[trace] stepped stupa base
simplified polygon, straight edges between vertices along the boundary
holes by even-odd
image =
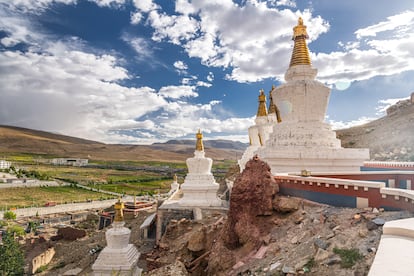
[[[107,247],[103,249],[98,258],[92,267],[94,276],[99,276],[126,275],[131,276],[129,275],[137,276],[141,275],[142,270],[137,265],[140,254],[134,245],[128,243],[128,246],[124,248],[120,249],[116,248],[109,248]]]
[[[369,159],[369,149],[333,148],[297,148],[274,149],[270,148],[266,148],[258,151],[258,154],[261,159],[266,161],[269,165],[273,174],[282,173],[291,173],[300,174],[304,169],[313,173],[338,172],[359,172],[365,160]]]
[[[181,186],[181,190],[183,193],[183,197],[179,199],[178,203],[180,206],[195,207],[218,207],[222,206],[222,202],[217,196],[217,190],[219,189],[219,185],[215,181],[214,177],[211,173],[203,174],[194,173],[190,173],[186,176],[185,181]]]

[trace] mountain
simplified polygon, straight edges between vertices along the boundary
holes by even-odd
[[[73,157],[106,160],[167,161],[175,161],[182,162],[193,155],[196,140],[171,140],[164,143],[155,143],[151,145],[121,145],[107,144],[48,132],[16,127],[0,125],[0,153],[24,153],[45,154],[62,157]],[[414,161],[414,93],[409,100],[401,101],[387,109],[387,115],[381,118],[360,126],[353,127],[348,129],[337,130],[337,136],[342,142],[342,146],[352,148],[369,148],[371,160],[388,161],[394,160],[403,161]],[[237,141],[221,140],[204,140],[206,155],[216,160],[235,160],[239,159],[248,145]]]
[[[30,129],[11,126],[0,125],[0,153],[22,153],[45,154],[58,157],[73,157],[106,160],[125,160],[148,161],[173,161],[182,162],[194,154],[195,140],[181,141],[153,144],[155,145],[130,145],[108,144],[68,136]],[[216,160],[222,160],[226,159],[235,160],[241,156],[247,145],[239,142],[235,142],[222,140],[216,141],[205,141],[206,155]],[[217,148],[213,145],[219,145]]]
[[[239,150],[244,151],[248,146],[248,144],[237,141],[226,140],[222,139],[217,139],[219,140],[203,140],[203,143],[206,148],[211,148],[235,150]],[[162,147],[166,145],[185,145],[193,147],[194,145],[194,140],[170,140],[164,143],[155,143],[151,146],[156,147]]]
[[[342,147],[359,148],[369,148],[371,160],[386,161],[414,161],[414,92],[410,99],[399,102],[387,109],[387,115],[381,118],[360,126],[353,127],[348,129],[337,130],[337,136],[342,142]]]

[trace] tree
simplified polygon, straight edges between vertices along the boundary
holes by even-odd
[[[24,236],[25,234],[25,232],[24,228],[18,225],[12,225],[7,228],[8,235],[9,234],[13,236],[13,237],[18,236]]]
[[[14,240],[13,236],[9,234],[5,234],[2,239],[3,244],[0,247],[0,275],[5,276],[12,276],[24,275],[24,258],[23,253],[19,246],[18,242]]]
[[[10,211],[6,211],[5,213],[4,211],[3,217],[4,219],[9,220],[15,220],[16,218],[16,214],[14,212]]]

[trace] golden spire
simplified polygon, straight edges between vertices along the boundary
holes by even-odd
[[[202,140],[203,136],[199,128],[197,135],[196,133],[196,137],[197,138],[196,145],[196,150],[199,151],[204,151],[204,148]]]
[[[311,63],[309,52],[306,42],[308,35],[306,31],[306,27],[303,23],[303,20],[300,16],[298,20],[298,25],[293,28],[293,35],[292,40],[294,40],[294,48],[292,54],[290,63],[290,67],[297,65],[310,65]]]
[[[123,215],[124,203],[119,200],[121,199],[118,199],[118,203],[117,201],[114,206],[115,212],[115,216],[114,221],[117,222],[122,222],[123,220]]]
[[[267,116],[266,103],[266,97],[262,88],[260,91],[259,100],[259,104],[257,113],[257,117],[266,116]]]
[[[269,91],[269,101],[270,101],[269,103],[268,114],[271,114],[276,113],[276,107],[273,101],[272,95],[271,93],[274,89],[275,88],[273,84],[272,87],[271,91]]]

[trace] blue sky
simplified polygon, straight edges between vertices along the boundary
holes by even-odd
[[[283,83],[293,44],[291,36],[298,17],[302,15],[310,37],[308,41],[313,65],[319,70],[317,79],[332,88],[326,120],[336,129],[363,123],[382,116],[387,106],[409,96],[414,89],[414,2],[410,0],[391,1],[385,0],[349,1],[315,0],[311,1],[275,0],[268,1],[194,0],[159,1],[153,0],[92,0],[88,1],[62,0],[0,0],[0,123],[55,132],[110,143],[127,143],[144,144],[172,139],[192,138],[200,127],[206,139],[220,138],[247,141],[247,128],[253,124],[257,108],[257,96],[262,87],[267,93],[273,84],[277,86]]]

